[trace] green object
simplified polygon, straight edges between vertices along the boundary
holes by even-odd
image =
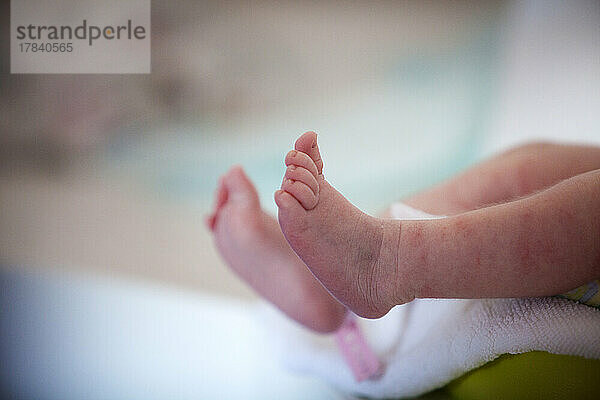
[[[557,399],[600,399],[600,360],[583,358],[578,356],[560,355],[537,351],[520,354],[506,354],[466,374],[447,385],[445,390],[456,400],[473,400],[477,399],[498,400],[542,399],[546,400]]]

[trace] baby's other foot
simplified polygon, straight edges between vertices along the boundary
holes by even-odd
[[[371,318],[381,317],[395,305],[412,300],[411,290],[403,289],[401,297],[397,295],[398,287],[397,283],[406,278],[399,270],[397,257],[400,222],[374,218],[363,213],[355,207],[323,178],[323,164],[317,143],[317,135],[313,132],[307,132],[296,141],[295,148],[286,155],[285,162],[287,168],[281,188],[275,194],[275,200],[279,208],[279,223],[287,240],[296,253],[327,289],[339,300],[360,316]]]
[[[276,220],[261,209],[257,192],[241,167],[234,167],[220,179],[216,193],[216,201],[214,213],[207,218],[207,224],[213,233],[216,245],[221,255],[229,266],[244,280],[261,295],[274,304],[285,313],[307,327],[320,332],[332,332],[340,326],[346,313],[345,308],[326,291],[294,253],[286,241]]]

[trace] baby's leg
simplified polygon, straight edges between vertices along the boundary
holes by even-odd
[[[422,240],[426,260],[420,264],[419,269],[428,279],[418,292],[418,297],[523,297],[557,295],[598,278],[600,273],[600,169],[569,178],[556,185],[528,197],[426,223],[405,223],[402,228],[408,239],[417,234]]]
[[[286,241],[276,220],[261,209],[256,191],[241,168],[235,167],[220,179],[216,195],[216,208],[214,214],[208,218],[207,223],[213,233],[218,250],[229,266],[243,279],[261,295],[274,304],[286,314],[311,329],[321,332],[330,332],[338,328],[343,321],[346,312],[344,307],[328,293],[296,255]]]
[[[568,145],[548,143],[530,143],[509,150],[476,165],[448,180],[411,196],[402,201],[406,204],[433,214],[453,215],[495,204],[508,202],[547,188],[561,181],[589,171],[600,169],[600,147],[579,145]]]
[[[597,240],[600,224],[600,171],[579,175],[532,197],[440,220],[428,221],[398,221],[373,218],[361,212],[352,205],[323,178],[322,163],[314,133],[310,132],[301,137],[286,158],[288,168],[281,190],[276,192],[275,199],[279,207],[279,222],[290,245],[325,286],[341,301],[358,314],[367,317],[379,317],[395,305],[420,297],[502,297],[548,295],[559,293],[596,278],[600,273],[600,244]]]

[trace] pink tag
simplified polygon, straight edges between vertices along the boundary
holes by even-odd
[[[363,334],[360,330],[356,321],[356,317],[352,314],[349,314],[345,321],[335,333],[335,339],[347,363],[351,369],[355,378],[358,382],[377,377],[382,372],[382,366],[377,357],[368,345]]]

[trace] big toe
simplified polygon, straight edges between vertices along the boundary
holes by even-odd
[[[303,134],[296,140],[295,145],[295,149],[308,155],[312,159],[316,166],[318,174],[322,175],[323,163],[318,146],[317,139],[317,135],[314,131],[310,131]]]
[[[245,202],[251,205],[259,205],[259,201],[258,194],[254,186],[244,171],[242,167],[236,166],[231,168],[225,176],[223,181],[228,193],[228,199],[234,202]]]

